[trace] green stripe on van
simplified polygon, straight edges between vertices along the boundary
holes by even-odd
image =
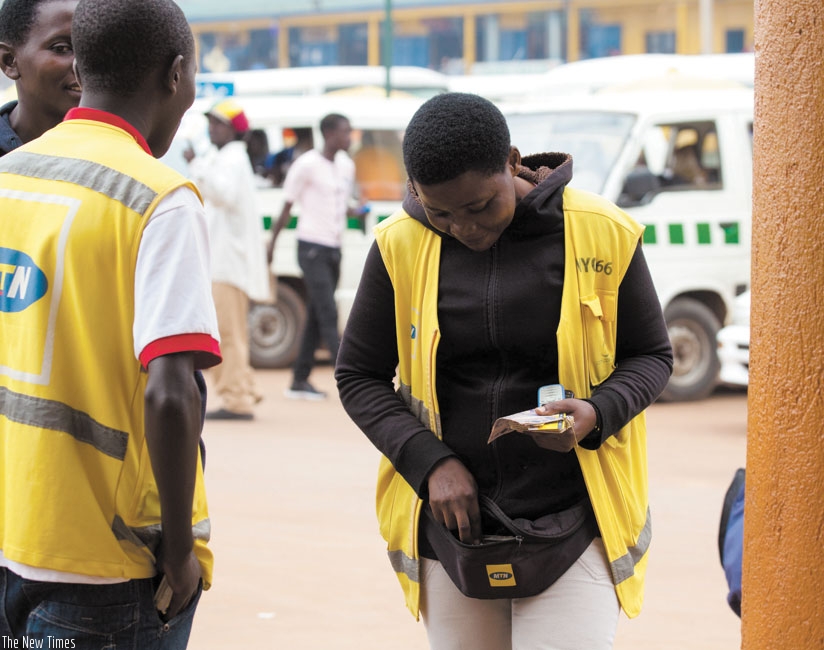
[[[669,238],[671,244],[685,244],[684,233],[684,229],[682,224],[669,224],[668,228],[669,230]]]
[[[695,224],[696,243],[700,245],[709,245],[713,243],[713,230],[719,226],[723,231],[723,243],[729,245],[736,245],[740,243],[739,236],[740,223],[736,222],[712,223],[704,222]],[[670,245],[686,245],[686,225],[679,223],[671,223],[666,225]],[[658,232],[655,224],[644,224],[643,244],[658,244]]]
[[[265,231],[271,231],[274,220],[271,215],[265,215],[262,217],[263,227]],[[286,225],[286,229],[295,229],[297,222],[297,217],[293,215],[289,221]]]
[[[712,234],[713,226],[717,225],[724,231],[724,244],[739,245],[739,222],[728,222],[717,224],[704,223],[695,223],[697,243],[701,245],[708,245],[712,243]],[[684,224],[677,223],[672,223],[667,225],[670,245],[686,245]],[[658,243],[656,224],[646,224],[642,240],[644,244],[653,245]],[[354,230],[362,230],[360,219],[352,217],[347,219],[347,229]],[[270,231],[273,223],[273,217],[265,214],[262,218],[264,230]],[[296,228],[298,217],[293,215],[286,226],[287,230]],[[376,215],[377,223],[389,218],[390,214]]]
[[[739,244],[739,222],[727,222],[720,225],[724,231],[726,244]]]

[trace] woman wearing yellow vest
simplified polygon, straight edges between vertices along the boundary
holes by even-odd
[[[339,393],[347,412],[383,454],[377,486],[377,514],[390,559],[412,614],[423,617],[432,649],[611,649],[621,608],[632,618],[640,612],[651,527],[648,503],[644,411],[664,389],[672,369],[672,353],[661,310],[639,243],[643,228],[614,205],[597,196],[566,187],[572,177],[572,156],[556,153],[522,157],[511,144],[505,119],[495,105],[475,95],[447,93],[427,101],[410,121],[403,144],[410,191],[398,213],[378,226],[335,367]],[[509,518],[539,530],[548,521],[563,522],[563,534],[550,553],[536,553],[529,581],[540,583],[537,593],[496,598],[495,579],[505,576],[517,595],[516,578],[506,568],[489,572],[490,589],[477,592],[452,570],[459,554],[443,550],[444,531],[465,544],[464,551],[497,533],[479,505],[480,499],[491,499]],[[574,449],[564,452],[543,448],[530,436],[513,432],[487,443],[495,419],[535,407],[538,387],[559,383],[575,395],[537,409],[538,414],[567,413],[574,419]]]

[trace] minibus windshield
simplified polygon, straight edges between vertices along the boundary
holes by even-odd
[[[573,177],[570,186],[598,193],[602,192],[610,171],[615,164],[635,122],[636,115],[603,111],[552,111],[546,110],[527,113],[514,113],[506,115],[512,142],[524,156],[534,153],[553,152],[570,153],[573,157]]]

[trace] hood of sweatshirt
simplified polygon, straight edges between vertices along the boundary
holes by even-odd
[[[518,176],[527,180],[535,185],[534,189],[521,199],[516,205],[513,221],[507,229],[509,235],[515,237],[528,236],[545,231],[547,224],[541,220],[536,220],[529,216],[537,213],[545,215],[562,215],[562,200],[563,190],[572,178],[572,156],[565,153],[541,153],[524,157],[518,169]],[[443,237],[448,236],[430,225],[423,208],[416,197],[411,191],[407,191],[402,206],[405,212],[431,230]]]

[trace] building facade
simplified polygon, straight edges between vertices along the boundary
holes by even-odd
[[[753,0],[430,0],[277,0],[264,9],[260,0],[234,0],[230,15],[223,0],[180,0],[198,40],[202,71],[216,71],[325,65],[386,65],[385,44],[389,35],[392,65],[413,65],[455,73],[516,70],[521,72],[546,70],[559,62],[622,54],[653,53],[720,53],[752,50],[754,17]]]

